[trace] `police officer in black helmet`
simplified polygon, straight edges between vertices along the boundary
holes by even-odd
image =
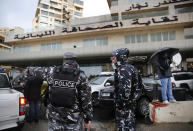
[[[135,114],[136,100],[139,96],[138,92],[136,91],[140,90],[140,88],[139,84],[141,80],[141,78],[136,68],[132,65],[128,63],[129,51],[127,48],[121,48],[123,49],[118,49],[112,52],[112,65],[115,70],[115,97],[116,117],[116,122],[118,130],[119,131],[135,131]]]
[[[64,60],[63,65],[54,68],[53,72],[51,76],[53,80],[47,83],[50,83],[49,94],[49,99],[50,103],[48,106],[48,131],[81,131],[84,129],[82,128],[87,128],[87,130],[90,130],[90,126],[92,117],[93,117],[92,112],[91,93],[91,89],[89,85],[88,86],[88,81],[86,76],[83,71],[80,70],[78,65],[76,61],[76,56],[72,53],[69,52],[64,54]],[[84,126],[83,125],[83,120],[84,122]]]

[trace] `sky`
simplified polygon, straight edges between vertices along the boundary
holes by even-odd
[[[32,27],[32,21],[35,15],[36,10],[38,2],[38,0],[0,0],[0,28],[9,27],[13,27],[17,26],[21,27],[25,29],[31,29]],[[109,14],[109,10],[107,2],[107,0],[83,0],[85,1],[84,4],[83,17],[87,17],[100,15]]]

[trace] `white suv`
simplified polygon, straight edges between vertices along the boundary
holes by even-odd
[[[114,73],[112,72],[101,72],[101,74],[97,76],[90,80],[91,91],[92,95],[93,105],[95,105],[93,106],[98,105],[99,102],[98,99],[99,101],[98,97],[99,99],[100,90],[112,87],[113,85],[114,87]]]
[[[193,72],[174,72],[176,73],[172,73],[172,78],[171,76],[172,83],[175,83],[175,86],[178,87],[187,88],[189,90],[193,90]]]

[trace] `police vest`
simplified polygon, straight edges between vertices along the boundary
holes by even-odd
[[[77,91],[76,88],[78,80],[79,74],[80,73],[76,74],[78,73],[75,74],[75,70],[74,72],[73,69],[67,69],[72,71],[68,72],[70,71],[63,71],[56,69],[53,73],[53,85],[51,86],[50,93],[50,101],[53,106],[59,107],[63,107],[70,108],[75,104]]]

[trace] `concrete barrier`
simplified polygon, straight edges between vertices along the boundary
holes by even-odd
[[[152,121],[153,122],[158,123],[162,123],[179,122],[193,122],[193,101],[182,101],[175,103],[171,103],[167,105],[159,102],[153,102],[149,104],[150,114],[150,118]]]

